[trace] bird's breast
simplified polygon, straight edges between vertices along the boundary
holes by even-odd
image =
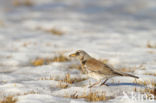
[[[88,76],[97,80],[102,80],[100,79],[106,78],[104,76],[93,72],[89,72],[91,73],[88,73]]]

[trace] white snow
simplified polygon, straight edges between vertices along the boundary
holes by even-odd
[[[83,98],[75,99],[65,97],[69,97],[75,93],[79,96],[83,95],[84,93],[88,94],[90,91],[95,92],[104,92],[107,97],[115,97],[104,102],[107,103],[155,103],[155,101],[136,101],[125,99],[121,101],[123,96],[123,91],[130,93],[133,92],[137,94],[136,89],[139,91],[144,90],[147,88],[154,88],[154,86],[150,84],[146,86],[134,84],[135,79],[128,77],[117,77],[111,78],[107,83],[111,86],[100,86],[98,85],[92,88],[88,88],[89,84],[96,82],[96,80],[89,78],[75,67],[73,69],[69,68],[72,64],[78,64],[77,60],[72,59],[66,62],[54,62],[49,64],[38,66],[33,66],[31,63],[37,58],[53,58],[63,53],[66,56],[78,49],[82,49],[89,53],[92,56],[100,60],[108,60],[108,63],[116,69],[119,69],[123,67],[129,68],[138,67],[133,73],[140,77],[139,81],[151,81],[156,82],[156,48],[147,48],[148,43],[156,47],[156,12],[155,14],[156,6],[156,1],[154,0],[99,0],[29,0],[33,2],[33,6],[13,6],[13,0],[0,0],[0,99],[3,99],[3,96],[8,95],[15,95],[15,98],[18,98],[18,103],[84,103],[89,102]],[[63,81],[67,74],[70,74],[70,79],[87,79],[82,81],[71,84],[64,82]],[[46,31],[51,29],[60,30],[64,35],[56,35]],[[60,81],[62,85],[68,85],[68,88],[60,88]],[[146,75],[149,74],[155,73],[155,75]],[[98,101],[102,103],[104,101]],[[18,0],[21,1],[25,0]]]

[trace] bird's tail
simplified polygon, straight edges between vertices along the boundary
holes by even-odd
[[[125,73],[120,73],[115,71],[115,74],[122,76],[127,76],[139,79],[139,77],[131,74]]]

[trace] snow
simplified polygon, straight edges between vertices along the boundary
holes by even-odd
[[[135,101],[126,99],[121,102],[121,98],[125,95],[121,92],[125,91],[129,93],[133,92],[137,94],[136,89],[139,91],[149,88],[156,88],[151,83],[146,86],[140,84],[136,84],[135,79],[128,77],[117,77],[111,78],[107,83],[111,86],[100,86],[98,85],[92,88],[88,88],[89,85],[97,81],[88,77],[75,67],[73,68],[68,68],[73,64],[79,64],[78,60],[72,59],[65,62],[53,62],[45,65],[37,66],[33,66],[32,63],[36,58],[53,58],[61,54],[65,55],[67,58],[69,54],[81,49],[84,50],[92,56],[100,60],[108,60],[108,64],[112,65],[116,70],[124,67],[129,68],[136,68],[132,74],[140,77],[138,81],[151,81],[156,82],[156,77],[153,75],[146,75],[156,73],[156,48],[147,48],[148,43],[154,47],[156,44],[155,40],[156,38],[155,32],[156,22],[155,6],[156,2],[155,0],[115,0],[117,1],[109,0],[65,0],[32,0],[34,6],[15,6],[12,4],[13,0],[0,0],[0,99],[3,99],[3,96],[14,95],[18,99],[18,103],[69,103],[85,103],[90,102],[82,98],[77,99],[67,98],[76,93],[79,97],[85,93],[88,94],[91,92],[104,92],[107,97],[115,97],[104,102],[107,103],[153,103],[156,101]],[[70,74],[70,79],[85,79],[82,81],[70,84],[63,81],[67,74]],[[56,35],[53,33],[47,31],[53,29],[59,30],[64,33],[61,35]],[[60,85],[68,85],[67,88],[60,87]],[[103,101],[99,101],[99,103],[103,103]]]

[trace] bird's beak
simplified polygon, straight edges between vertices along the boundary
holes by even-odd
[[[72,54],[70,54],[69,57],[75,57],[77,55],[74,53]]]

